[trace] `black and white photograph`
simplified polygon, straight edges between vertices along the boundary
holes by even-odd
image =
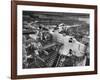
[[[53,3],[37,2],[15,1],[13,2],[12,3],[12,25],[11,29],[12,33],[12,42],[11,67],[11,73],[12,79],[34,78],[47,77],[70,76],[73,75],[79,75],[96,74],[97,72],[97,23],[96,25],[97,19],[97,6],[89,5],[68,4]]]
[[[23,69],[27,69],[42,68],[62,67],[69,67],[86,66],[90,66],[90,14],[86,13],[79,13],[61,12],[52,12],[34,11],[25,11],[25,9],[22,13],[22,63]]]

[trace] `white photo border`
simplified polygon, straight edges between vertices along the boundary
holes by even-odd
[[[95,17],[94,13],[94,9],[89,9],[73,8],[69,8],[53,7],[39,6],[35,6],[21,5],[17,5],[17,75],[25,75],[36,74],[40,74],[55,73],[61,73],[68,72],[66,73],[71,72],[81,72],[90,71],[94,71],[94,15]],[[24,11],[36,11],[51,12],[63,12],[68,13],[66,12],[75,13],[85,13],[90,14],[90,46],[91,44],[90,49],[90,66],[86,66],[72,67],[59,67],[55,68],[57,67],[53,68],[44,68],[28,69],[23,69],[22,66],[22,12]]]

